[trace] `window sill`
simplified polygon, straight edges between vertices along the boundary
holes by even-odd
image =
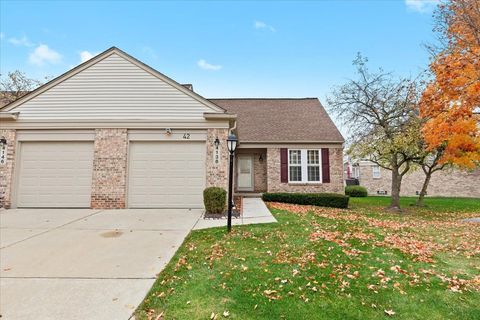
[[[288,185],[297,186],[308,186],[323,185],[323,183],[321,182],[288,182]]]

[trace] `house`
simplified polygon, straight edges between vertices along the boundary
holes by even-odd
[[[235,188],[238,192],[257,193],[268,191],[303,192],[343,192],[343,171],[342,166],[343,138],[317,99],[207,99],[194,92],[191,85],[181,85],[117,48],[113,47],[0,109],[0,134],[3,160],[0,164],[0,192],[2,205],[7,208],[26,207],[155,208],[203,208],[202,192],[207,185],[227,188],[228,172],[228,152],[225,142],[230,131],[236,133],[239,139],[236,160]]]
[[[480,169],[470,170],[448,169],[433,173],[427,191],[427,195],[431,196],[466,197],[471,197],[480,198]],[[370,195],[391,195],[391,171],[387,170],[368,160],[354,160],[347,158],[344,163],[344,170],[346,179],[357,179],[360,185],[365,186]],[[425,177],[425,175],[421,168],[416,167],[403,177],[401,191],[401,195],[406,196],[416,196],[420,193]]]

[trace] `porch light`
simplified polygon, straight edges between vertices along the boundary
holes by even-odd
[[[227,139],[227,146],[230,154],[229,163],[229,175],[228,202],[228,210],[227,231],[229,232],[231,231],[232,217],[233,199],[233,173],[234,155],[237,145],[238,141],[237,137],[233,134],[230,134]]]
[[[261,153],[259,157],[259,162],[262,163],[264,159],[263,160],[263,156]]]
[[[229,151],[231,155],[235,152],[237,145],[238,141],[237,137],[233,134],[230,134],[227,139],[227,146]]]

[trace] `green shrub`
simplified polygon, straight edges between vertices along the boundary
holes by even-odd
[[[207,213],[214,214],[221,214],[225,212],[226,206],[226,196],[227,192],[223,188],[215,187],[209,187],[204,190],[203,195],[204,204]]]
[[[341,194],[327,193],[264,193],[262,197],[263,201],[278,202],[295,204],[306,205],[310,205],[326,207],[343,208],[348,208],[349,197]]]
[[[345,186],[345,194],[352,197],[367,197],[368,193],[366,188],[362,186],[356,185]]]

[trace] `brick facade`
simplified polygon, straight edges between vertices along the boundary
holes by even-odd
[[[6,163],[2,165],[0,163],[0,207],[10,208],[12,200],[12,187],[14,167],[15,162],[16,142],[16,130],[0,130],[0,138],[5,138],[7,142],[6,153]]]
[[[228,174],[229,158],[229,154],[226,141],[228,137],[229,129],[207,129],[207,143],[206,168],[206,187],[216,186],[217,187],[221,187],[228,191]],[[214,160],[214,149],[215,147],[214,142],[218,138],[220,142],[219,149],[220,147],[220,163],[215,165]]]
[[[126,208],[128,151],[128,129],[95,129],[91,201],[91,208],[113,209]],[[253,156],[254,182],[254,192],[343,192],[342,148],[330,148],[330,170],[331,182],[323,184],[305,184],[301,185],[284,183],[280,183],[280,148],[275,148],[261,149],[238,149],[238,154],[249,154]],[[229,155],[226,141],[229,130],[225,129],[208,129],[206,145],[206,186],[216,186],[228,189],[228,177]],[[15,130],[0,130],[0,136],[5,137],[7,141],[7,163],[0,167],[0,205],[7,208],[11,206],[12,198],[12,185],[15,160],[16,134]],[[220,164],[214,164],[214,142],[218,138],[220,142]]]
[[[95,134],[93,172],[92,181],[91,207],[95,208],[112,209],[125,208],[126,202],[126,184],[127,158],[128,139],[126,129],[96,129]]]
[[[444,170],[433,174],[427,190],[427,195],[432,196],[475,197],[480,198],[480,169],[469,171],[464,171],[455,169]],[[389,196],[391,193],[391,171],[380,168],[381,177],[374,179],[372,176],[372,164],[362,164],[360,166],[360,185],[365,186],[371,195],[377,195],[377,190],[387,191]],[[421,189],[425,176],[422,170],[419,169],[406,174],[402,180],[401,195],[406,196],[416,196]]]
[[[267,184],[268,192],[304,192],[311,193],[324,192],[343,193],[344,188],[343,177],[343,147],[337,148],[330,148],[329,156],[330,166],[330,183],[306,184],[302,184],[280,183],[280,148],[267,148]]]

